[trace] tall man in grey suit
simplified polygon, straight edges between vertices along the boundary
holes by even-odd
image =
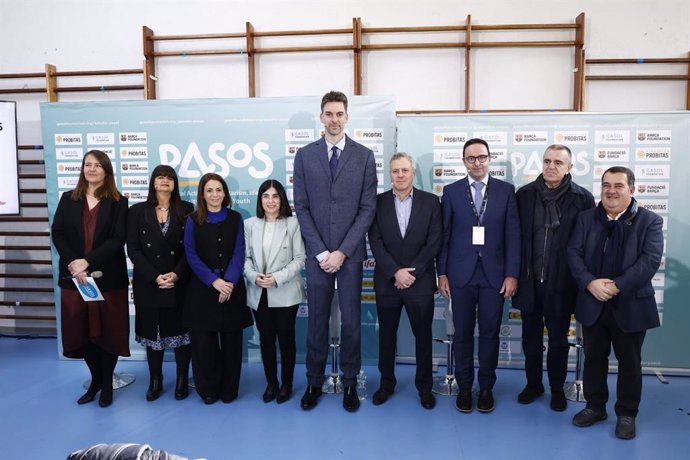
[[[383,404],[394,391],[396,380],[394,373],[397,333],[403,305],[406,309],[415,339],[416,371],[415,384],[421,399],[421,405],[426,409],[433,409],[436,402],[432,391],[432,327],[436,286],[435,260],[440,248],[442,232],[441,206],[437,197],[430,193],[414,188],[412,184],[416,171],[414,159],[406,153],[395,153],[390,161],[391,190],[378,195],[376,216],[369,233],[369,240],[376,262],[374,277],[379,328],[379,369],[381,373],[380,388],[373,394],[373,405]]]
[[[355,389],[356,379],[361,363],[360,347],[362,264],[366,257],[365,236],[375,216],[377,179],[373,151],[345,136],[345,127],[348,120],[347,98],[343,93],[332,91],[322,97],[320,119],[325,129],[324,137],[298,150],[294,165],[294,199],[297,216],[306,245],[307,298],[309,307],[306,362],[308,386],[301,400],[302,409],[307,410],[316,406],[321,392],[329,346],[328,342],[330,307],[337,281],[341,320],[340,362],[343,373],[344,394],[343,405],[348,412],[355,412],[359,407],[359,400]]]

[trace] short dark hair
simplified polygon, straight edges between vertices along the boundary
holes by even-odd
[[[337,91],[331,91],[323,95],[321,102],[321,112],[323,112],[324,107],[327,103],[332,102],[342,102],[344,105],[345,111],[347,114],[348,106],[348,101],[347,97],[344,93]]]
[[[634,172],[630,169],[624,166],[614,166],[607,169],[602,176],[602,185],[604,180],[604,176],[609,173],[614,174],[622,173],[626,174],[628,185],[630,188],[634,187],[635,179]]]
[[[566,152],[571,160],[572,160],[572,153],[570,149],[570,148],[565,145],[561,144],[552,144],[547,147],[544,152],[545,153],[550,150],[561,150],[566,151]]]
[[[278,194],[280,199],[279,217],[285,217],[292,216],[292,211],[290,207],[284,186],[279,181],[272,179],[270,179],[263,182],[258,189],[257,198],[256,213],[257,217],[262,219],[266,216],[262,206],[261,199],[262,195],[270,188],[274,188]]]
[[[463,147],[463,159],[465,156],[465,150],[470,146],[476,144],[480,144],[486,147],[487,153],[490,154],[490,151],[488,143],[483,139],[477,138],[474,138],[467,140]]]

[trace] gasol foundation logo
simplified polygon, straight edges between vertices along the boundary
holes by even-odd
[[[375,156],[383,156],[384,154],[384,147],[382,143],[364,143],[361,145],[363,145],[368,148],[373,152]]]
[[[548,133],[545,131],[516,131],[513,136],[514,144],[517,145],[544,145],[548,143]]]
[[[68,177],[58,177],[57,182],[58,189],[71,189],[75,188],[78,182],[79,177],[77,176],[70,176]]]
[[[445,133],[434,133],[434,146],[442,146],[457,145],[462,146],[468,139],[466,132],[449,132]]]
[[[148,176],[124,176],[121,178],[122,188],[148,188],[149,180]]]
[[[589,144],[589,131],[556,131],[554,134],[554,143],[569,145],[584,145]]]
[[[115,141],[114,133],[87,133],[87,144],[92,145],[104,145],[102,144],[110,145],[114,145]]]
[[[75,175],[73,174],[79,175],[81,171],[81,163],[68,163],[60,162],[56,164],[57,174],[59,175],[68,174]]]
[[[63,134],[55,134],[54,137],[55,141],[55,145],[78,145],[82,144],[82,133],[65,133]]]
[[[81,160],[84,154],[83,148],[56,148],[55,150],[56,156],[56,160]]]
[[[646,161],[671,161],[671,147],[647,147],[645,148],[637,148],[635,156],[637,161],[643,162]]]
[[[507,145],[507,141],[508,135],[507,131],[492,131],[490,132],[478,131],[473,133],[473,137],[483,139],[492,147],[495,145]]]
[[[672,130],[637,130],[637,144],[670,144],[672,140]]]
[[[120,157],[123,159],[130,159],[134,160],[139,159],[148,159],[148,151],[147,147],[144,146],[140,147],[120,147]]]
[[[314,129],[285,129],[285,142],[310,142],[314,140]]]
[[[670,165],[635,165],[635,177],[638,179],[670,179]]]
[[[595,144],[630,144],[630,131],[626,130],[596,130],[595,133]]]
[[[147,132],[123,132],[119,134],[119,144],[143,144],[147,143]]]
[[[354,140],[359,141],[382,141],[384,136],[383,128],[357,128],[354,132]]]
[[[434,163],[449,164],[463,164],[462,150],[454,149],[434,149]]]
[[[604,162],[629,163],[629,148],[596,148],[594,158],[595,162]]]

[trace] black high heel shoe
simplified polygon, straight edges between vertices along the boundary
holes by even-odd
[[[150,379],[150,383],[146,395],[146,401],[154,401],[159,398],[163,390],[163,381],[162,376],[152,376]]]
[[[99,406],[104,408],[110,406],[113,401],[113,390],[112,386],[102,388],[99,399]]]
[[[186,398],[189,394],[188,375],[178,375],[177,378],[174,396],[176,400],[182,400]]]
[[[272,382],[267,385],[262,397],[264,402],[267,403],[271,402],[275,399],[278,392],[278,386],[277,382]]]
[[[95,384],[91,383],[88,389],[77,401],[78,404],[81,405],[89,403],[94,401],[96,395],[101,389],[101,384]]]

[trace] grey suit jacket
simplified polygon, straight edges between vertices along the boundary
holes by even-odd
[[[377,179],[373,151],[347,137],[345,147],[341,154],[335,177],[331,179],[326,140],[322,138],[298,150],[294,165],[294,200],[297,216],[305,242],[308,256],[313,257],[325,251],[341,250],[351,261],[363,261],[366,257],[365,236],[375,216]]]
[[[257,310],[263,288],[256,285],[256,278],[259,273],[273,274],[276,281],[277,287],[267,289],[268,307],[285,307],[299,304],[305,300],[304,285],[301,274],[304,267],[305,257],[305,250],[298,221],[294,215],[276,220],[270,251],[266,258],[266,268],[262,270],[264,258],[263,241],[263,235],[265,220],[255,217],[250,218],[244,221],[245,237],[245,252],[244,275],[247,281],[247,302],[250,307]]]

